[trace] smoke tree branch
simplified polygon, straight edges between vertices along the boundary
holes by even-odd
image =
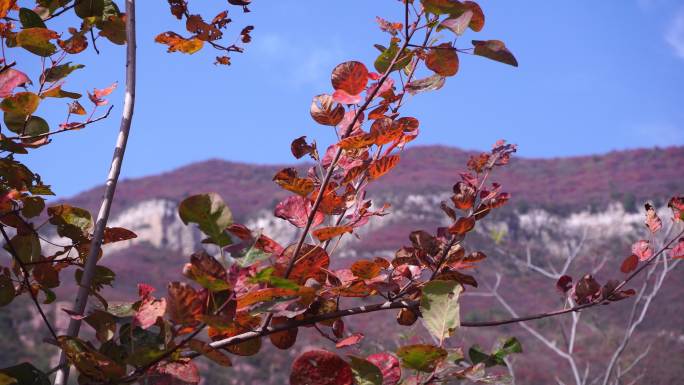
[[[72,313],[81,315],[84,313],[91,289],[91,283],[94,277],[98,258],[104,234],[122,165],[131,125],[134,110],[135,98],[136,70],[135,0],[125,0],[126,16],[126,79],[125,96],[120,127],[108,176],[105,185],[104,196],[99,210],[89,251],[84,267],[84,271],[78,292],[72,308]],[[68,381],[69,365],[65,365],[57,373],[54,383],[56,385],[65,385]],[[71,317],[66,335],[74,337],[79,334],[81,319]],[[67,358],[63,351],[60,357],[60,364],[67,363]]]

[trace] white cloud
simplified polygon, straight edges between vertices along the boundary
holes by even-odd
[[[666,42],[670,45],[676,55],[683,59],[684,59],[684,8],[681,8],[676,14],[674,18],[670,24],[665,34],[665,38]]]
[[[343,53],[339,43],[335,41],[322,46],[321,42],[299,40],[295,41],[290,41],[278,35],[272,34],[264,34],[255,39],[255,48],[263,59],[262,64],[267,67],[280,67],[287,76],[281,78],[294,87],[307,86],[328,81],[330,72]]]

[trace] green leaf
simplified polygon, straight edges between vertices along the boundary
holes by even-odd
[[[445,14],[456,15],[460,15],[468,9],[464,4],[458,1],[450,0],[420,0],[426,12],[438,15]]]
[[[105,10],[105,0],[81,0],[76,3],[75,8],[75,12],[77,16],[83,19],[90,17],[102,17]]]
[[[29,363],[22,363],[11,367],[0,369],[0,373],[16,380],[15,385],[50,385],[50,381],[47,375]]]
[[[89,233],[93,226],[92,218],[90,214],[87,210],[65,204],[49,207],[47,211],[50,223],[57,226],[58,235],[72,239],[74,242],[85,241],[89,238]]]
[[[41,214],[45,206],[45,202],[43,198],[36,196],[29,196],[21,199],[23,204],[23,207],[21,211],[23,216],[27,218],[31,218],[37,216]]]
[[[468,353],[471,363],[474,365],[478,364],[482,362],[487,366],[493,366],[494,364],[489,354],[485,353],[479,345],[474,345],[469,349]]]
[[[230,210],[221,198],[218,193],[208,193],[189,197],[182,201],[179,206],[179,215],[184,224],[196,223],[202,232],[210,237],[210,241],[222,247],[231,244],[231,239],[224,230],[233,223],[232,214]]]
[[[98,265],[95,270],[95,274],[92,281],[91,286],[97,290],[94,291],[99,291],[105,285],[112,286],[115,279],[116,275],[112,270],[104,266]],[[77,269],[75,272],[75,279],[80,286],[83,273],[83,270]]]
[[[44,119],[36,116],[30,116],[26,121],[26,115],[22,114],[18,114],[10,112],[6,112],[4,115],[4,122],[8,129],[17,134],[22,134],[32,136],[43,134],[49,132],[49,125]]]
[[[20,8],[19,13],[19,18],[23,28],[46,28],[45,24],[40,16],[30,9],[26,8]]]
[[[376,59],[374,63],[374,66],[377,71],[382,74],[386,72],[390,64],[399,51],[398,40],[392,39],[390,46],[381,53]],[[413,52],[405,50],[395,63],[392,69],[394,71],[401,69],[409,64],[413,56]]]
[[[12,302],[16,295],[15,289],[12,281],[9,276],[2,274],[4,275],[0,275],[0,307],[6,306]]]
[[[48,57],[56,52],[56,46],[49,41],[59,38],[59,35],[54,31],[44,28],[27,28],[17,33],[16,40],[17,45],[20,46],[30,52],[42,57]]]
[[[349,355],[351,361],[350,363],[355,382],[356,385],[383,385],[383,376],[381,370],[374,364],[362,358]]]
[[[81,64],[71,65],[71,62],[67,62],[67,63],[51,67],[45,70],[42,75],[42,79],[46,82],[54,82],[64,78],[74,71],[78,69],[84,68],[85,66]]]
[[[257,273],[254,277],[250,278],[250,283],[264,283],[268,284],[273,287],[277,288],[290,289],[298,289],[300,286],[294,281],[276,276],[273,275],[274,271],[274,267],[267,267]]]
[[[423,322],[427,330],[442,343],[447,338],[453,335],[454,331],[460,326],[459,298],[462,288],[458,282],[437,280],[429,282],[423,287],[420,308]]]
[[[237,263],[242,267],[248,267],[260,261],[268,259],[271,254],[266,252],[261,249],[257,248],[257,244],[261,234],[256,234],[255,241],[247,251],[237,259]]]
[[[402,361],[402,365],[408,368],[424,372],[432,372],[440,362],[444,360],[447,356],[447,351],[439,347],[427,344],[418,344],[401,347],[397,350],[397,354]]]
[[[40,257],[41,253],[41,248],[40,241],[34,232],[26,235],[15,235],[10,241],[11,244],[19,259],[24,263],[29,263],[37,261]],[[9,252],[10,250],[9,245],[5,244],[5,249]],[[31,265],[26,267],[30,269]]]
[[[66,336],[59,336],[58,341],[59,345],[62,349],[70,361],[78,370],[81,375],[98,382],[104,382],[121,378],[125,375],[125,366],[119,364],[103,354],[95,350],[88,344],[78,338]]]
[[[113,43],[119,45],[124,45],[126,42],[126,32],[125,15],[118,15],[116,16],[110,16],[105,19],[97,26],[101,28],[99,35],[105,37]]]

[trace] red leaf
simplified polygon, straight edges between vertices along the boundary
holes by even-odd
[[[684,238],[680,238],[675,246],[671,249],[670,254],[673,259],[679,259],[684,258]]]
[[[668,207],[672,209],[673,215],[673,221],[678,222],[684,219],[684,196],[677,196],[671,198],[668,202]]]
[[[358,104],[361,100],[361,94],[350,94],[343,90],[336,90],[333,94],[333,98],[336,102],[344,104]]]
[[[194,385],[199,383],[200,379],[198,370],[194,363],[188,359],[181,359],[177,361],[158,363],[148,371],[145,377],[146,381],[143,383],[150,385]]]
[[[449,43],[443,43],[436,47],[429,50],[425,63],[427,67],[436,73],[442,76],[452,76],[457,73],[459,66],[459,60],[456,52],[453,46]]]
[[[360,333],[355,333],[341,340],[336,343],[336,347],[339,348],[337,349],[351,346],[358,344],[364,337],[364,335]]]
[[[4,98],[12,94],[13,90],[17,87],[23,84],[31,83],[29,78],[24,73],[14,69],[9,68],[4,71],[0,73],[0,98]]]
[[[103,243],[106,244],[111,243],[128,240],[132,239],[137,238],[137,235],[133,232],[127,229],[119,227],[108,228],[109,227],[105,229]]]
[[[472,43],[474,46],[474,54],[517,67],[518,63],[514,55],[510,52],[502,41],[496,40],[491,40],[483,41],[473,40]]]
[[[556,284],[556,286],[561,292],[566,293],[572,288],[572,279],[571,277],[567,275],[562,275],[558,280]]]
[[[353,377],[351,368],[349,364],[336,354],[322,350],[312,350],[304,353],[297,358],[293,364],[290,379],[290,385],[352,385],[353,381]]]
[[[639,259],[636,255],[632,254],[626,258],[625,259],[621,265],[620,269],[621,271],[622,272],[626,274],[631,272],[635,270],[638,265]]]
[[[396,385],[400,381],[401,375],[401,371],[400,362],[396,356],[386,352],[369,355],[366,359],[367,360],[375,365],[380,369],[383,376],[383,385]]]
[[[358,95],[365,89],[368,81],[369,73],[365,65],[357,61],[350,61],[348,62],[342,63],[334,68],[331,79],[333,88],[337,91],[341,90],[345,92],[349,95]]]
[[[274,214],[277,217],[286,220],[295,226],[301,228],[305,227],[308,216],[311,213],[312,205],[310,201],[298,195],[296,196],[291,196],[277,204]],[[323,222],[325,215],[320,211],[315,214],[312,226],[317,226]]]
[[[475,227],[476,222],[473,217],[461,217],[449,228],[449,232],[453,234],[461,235],[465,234],[470,231]]]
[[[650,244],[649,240],[639,240],[632,245],[632,253],[638,257],[641,262],[647,260],[653,256],[653,251]]]
[[[166,311],[166,298],[156,299],[150,296],[143,300],[134,316],[134,324],[140,325],[141,329],[147,329],[156,323],[158,317],[163,317]]]
[[[143,283],[139,283],[138,285],[139,297],[143,299],[148,297],[150,296],[152,292],[156,291],[156,289],[150,285]]]

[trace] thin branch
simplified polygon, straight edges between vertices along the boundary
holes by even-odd
[[[0,231],[6,243],[7,247],[13,258],[17,263],[22,271],[24,285],[36,307],[43,321],[49,330],[53,338],[57,339],[57,335],[54,329],[43,310],[36,296],[31,288],[29,277],[30,277],[27,267],[21,259],[5,230],[4,225],[0,225]]]
[[[94,277],[99,253],[122,165],[131,125],[135,101],[136,67],[135,1],[136,0],[126,0],[126,39],[127,43],[126,56],[126,91],[119,133],[109,173],[107,178],[104,196],[98,214],[94,232],[88,256],[85,263],[83,277],[72,310],[76,314],[83,315],[89,297],[91,284]],[[65,365],[57,374],[55,380],[54,385],[65,385],[68,381],[69,365]],[[67,335],[74,337],[78,335],[82,319],[70,318]],[[63,351],[60,358],[60,364],[67,363],[67,358]]]
[[[86,122],[81,123],[74,126],[53,131],[42,134],[34,135],[23,135],[11,137],[5,139],[15,140],[36,139],[50,136],[64,132],[71,131],[78,129],[82,129],[88,125],[108,118],[108,117],[114,106],[110,106],[106,113],[94,119],[89,120]]]

